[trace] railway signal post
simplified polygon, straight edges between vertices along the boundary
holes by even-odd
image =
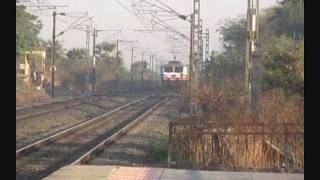
[[[254,119],[258,119],[258,113],[257,109],[259,97],[260,90],[260,86],[259,79],[260,81],[261,59],[261,55],[258,49],[258,28],[259,6],[259,0],[248,0],[247,17],[247,30],[248,36],[247,34],[246,50],[245,83],[246,90],[245,91],[248,98],[250,112],[252,113]]]

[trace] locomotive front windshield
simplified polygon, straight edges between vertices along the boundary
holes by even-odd
[[[164,72],[173,72],[173,67],[165,67],[164,70]]]
[[[180,73],[183,72],[183,67],[175,67],[175,71],[176,73]]]

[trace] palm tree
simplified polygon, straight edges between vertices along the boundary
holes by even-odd
[[[119,68],[122,64],[121,52],[118,52],[118,59],[116,56],[116,44],[112,43],[109,43],[105,41],[96,46],[96,56],[100,59],[104,60],[106,63],[112,67],[116,68],[118,70]],[[113,55],[110,54],[112,53]]]
[[[75,48],[71,49],[69,52],[68,50],[67,57],[72,60],[77,60],[88,59],[88,55],[86,49],[80,48]]]
[[[116,47],[116,44],[111,44],[105,41],[97,45],[96,46],[96,55],[101,58],[104,59],[105,59],[110,56],[110,53],[114,52]]]

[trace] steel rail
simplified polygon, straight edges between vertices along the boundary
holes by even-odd
[[[97,154],[103,150],[104,146],[111,143],[116,141],[117,140],[131,129],[140,122],[142,121],[142,119],[154,110],[159,106],[168,100],[169,98],[167,97],[156,104],[149,109],[145,112],[132,121],[124,127],[119,130],[106,139],[96,146],[90,150],[88,152],[72,163],[70,164],[72,165],[83,164],[87,162],[91,159],[93,155]]]
[[[41,103],[37,103],[29,105],[22,106],[18,107],[16,107],[16,111],[19,110],[23,110],[28,108],[39,107],[44,105],[48,105],[52,104],[65,102],[74,100],[87,97],[91,96],[93,95],[85,95],[83,96],[72,97],[65,99],[61,100],[57,100],[48,102]],[[50,99],[49,97],[48,99]]]
[[[16,108],[16,111],[22,111],[29,108],[42,108],[42,106],[44,106],[49,105],[47,106],[63,103],[67,103],[72,101],[77,100],[84,98],[98,96],[104,96],[101,98],[96,99],[98,100],[102,99],[110,95],[111,95],[114,93],[120,93],[127,92],[127,90],[120,90],[122,91],[117,91],[111,92],[108,94],[98,93],[94,93],[92,94],[79,96],[75,97],[71,97],[67,99],[59,100],[48,102],[31,105],[20,107]],[[75,103],[63,106],[63,105],[59,108],[55,108],[50,110],[46,110],[38,112],[26,114],[18,116],[16,116],[16,120],[18,120],[31,117],[34,116],[40,115],[46,113],[57,111],[64,108],[69,108],[83,103],[79,103]],[[86,99],[84,99],[84,103],[87,103]]]
[[[58,139],[64,136],[83,128],[92,124],[110,115],[127,107],[140,102],[152,96],[153,95],[149,95],[132,102],[131,102],[116,108],[108,112],[91,119],[91,120],[86,121],[79,124],[77,124],[71,127],[56,133],[50,136],[43,139],[37,141],[31,144],[17,150],[16,151],[16,159],[18,159],[23,154],[31,151],[47,143],[49,143]]]
[[[87,101],[84,99],[83,101],[77,102],[72,103],[67,105],[62,105],[49,109],[36,112],[24,114],[25,115],[16,116],[16,120],[19,120],[28,118],[38,116],[52,112],[55,112],[66,108],[70,108],[76,106],[88,103],[89,102],[90,102],[102,99],[106,97],[102,97],[100,98],[94,99]],[[53,105],[57,103],[52,103],[54,104],[47,104],[49,105]],[[78,99],[73,99],[69,101],[76,100]],[[60,101],[58,104],[61,103]],[[40,107],[37,108],[41,108],[41,105]],[[66,102],[68,102],[67,100]]]

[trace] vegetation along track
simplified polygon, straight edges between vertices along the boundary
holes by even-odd
[[[162,96],[147,96],[147,97],[140,99],[133,103],[131,103],[106,114],[95,118],[83,125],[78,125],[74,128],[46,139],[39,143],[25,148],[21,150],[16,151],[16,179],[40,179],[48,175],[63,166],[72,163],[109,137],[138,118],[157,104],[165,98]]]
[[[44,114],[28,118],[20,121],[16,121],[16,149],[18,149],[41,139],[63,130],[73,125],[89,120],[94,117],[102,114],[112,110],[122,105],[135,100],[142,97],[142,95],[132,95],[120,94],[117,96],[110,97],[108,96],[103,96],[100,98],[96,98],[86,101],[86,103],[68,108],[63,109],[58,111]]]

